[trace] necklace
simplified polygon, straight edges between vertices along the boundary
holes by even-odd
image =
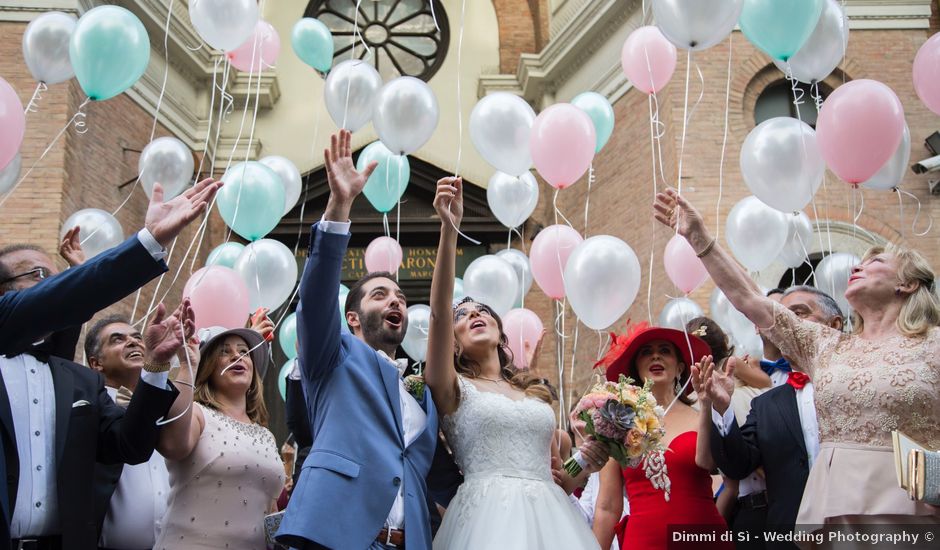
[[[504,382],[504,380],[500,378],[501,379],[493,379],[480,376],[477,376],[477,378],[483,380],[493,382],[497,384]]]

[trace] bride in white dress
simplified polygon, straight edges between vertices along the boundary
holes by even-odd
[[[424,376],[442,420],[441,425],[465,479],[451,502],[433,544],[435,550],[490,549],[598,549],[590,528],[553,479],[550,464],[555,424],[549,389],[524,371],[516,374],[499,318],[488,306],[469,300],[452,307],[457,234],[463,211],[462,182],[458,177],[439,180],[434,205],[442,220],[440,242],[432,281],[428,355]],[[607,452],[601,444],[590,440],[580,449],[589,462],[582,475],[599,470],[607,460]]]

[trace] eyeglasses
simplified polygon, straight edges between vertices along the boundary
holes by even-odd
[[[42,267],[36,267],[30,270],[13,276],[2,281],[2,284],[8,283],[21,278],[29,277],[39,281],[46,279],[51,275],[50,271],[46,268]]]

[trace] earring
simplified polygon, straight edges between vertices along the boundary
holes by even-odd
[[[674,385],[675,389],[675,393],[678,395],[681,391],[682,387],[682,385],[678,376],[674,379],[675,381]]]
[[[896,288],[895,291],[895,295],[897,296],[901,296],[902,293],[900,288]]]

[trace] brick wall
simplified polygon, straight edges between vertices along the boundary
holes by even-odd
[[[504,74],[511,74],[516,72],[519,60],[519,55],[523,53],[534,53],[541,49],[543,37],[547,37],[548,7],[545,0],[492,0],[499,23],[500,59],[500,72]]]

